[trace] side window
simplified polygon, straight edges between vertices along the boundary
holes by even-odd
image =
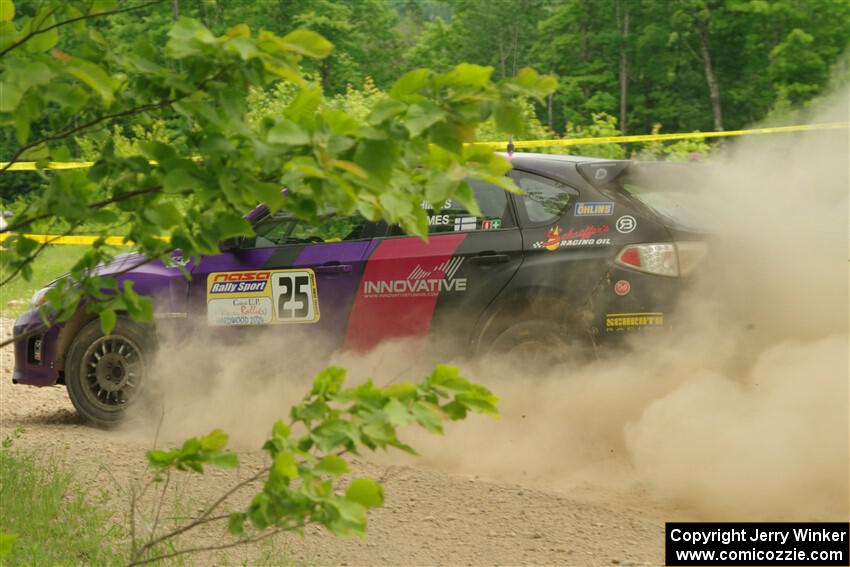
[[[346,240],[356,240],[364,237],[364,232],[367,222],[364,218],[358,215],[343,216],[329,215],[322,217],[317,223],[309,223],[295,219],[289,215],[275,215],[266,217],[255,224],[254,229],[256,236],[244,239],[241,244],[241,248],[263,248],[274,247],[287,244],[304,243],[334,242]]]
[[[476,180],[466,180],[472,189],[481,212],[481,216],[474,216],[455,199],[448,199],[441,203],[433,204],[424,200],[421,205],[428,215],[429,234],[462,231],[485,230],[498,230],[515,226],[507,196],[504,190],[500,187]],[[393,233],[400,233],[395,229]]]
[[[516,183],[525,193],[521,198],[522,207],[528,221],[532,224],[539,224],[550,223],[558,219],[577,196],[577,192],[573,189],[556,181],[523,172],[515,171],[512,175]]]

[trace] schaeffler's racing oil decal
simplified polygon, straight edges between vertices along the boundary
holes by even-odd
[[[589,225],[579,229],[572,229],[564,233],[560,226],[551,227],[547,232],[546,239],[542,241],[534,242],[532,248],[554,251],[566,247],[579,247],[602,246],[610,245],[611,241],[609,237],[599,237],[595,235],[609,233],[609,225],[606,224],[602,225]]]
[[[345,345],[346,349],[367,350],[387,338],[400,337],[425,337],[428,333],[438,296],[442,293],[465,293],[471,282],[461,276],[463,257],[453,257],[454,252],[467,236],[463,234],[431,235],[427,242],[412,238],[390,239],[382,241],[370,256],[352,308]]]
[[[300,269],[224,272],[209,273],[207,285],[207,324],[214,326],[242,326],[318,322],[320,315],[315,275],[312,269]]]
[[[640,328],[664,326],[664,314],[660,312],[642,312],[640,313],[628,313],[606,314],[606,332],[625,331]]]

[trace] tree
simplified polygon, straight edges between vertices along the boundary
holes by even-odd
[[[479,209],[466,179],[479,179],[516,190],[505,174],[509,162],[486,149],[471,147],[477,125],[493,117],[496,126],[510,133],[520,121],[526,96],[542,99],[554,89],[554,80],[527,69],[495,84],[491,68],[463,63],[441,74],[422,68],[404,74],[362,114],[346,112],[324,98],[321,88],[303,76],[302,61],[323,62],[334,46],[318,33],[300,28],[283,35],[238,24],[218,36],[194,18],[179,17],[169,29],[162,53],[142,34],[129,49],[115,49],[92,22],[153,7],[154,3],[123,5],[107,0],[71,2],[50,0],[18,13],[12,0],[0,0],[0,124],[15,146],[0,170],[0,181],[8,179],[10,166],[21,160],[37,160],[45,189],[30,196],[6,232],[46,229],[72,235],[84,223],[104,236],[115,223],[124,224],[135,251],[127,270],[157,258],[169,263],[178,249],[184,259],[217,253],[220,240],[252,231],[241,215],[259,201],[312,222],[327,209],[395,222],[412,234],[427,235],[428,223],[420,201],[454,198],[472,211]],[[380,484],[365,478],[352,480],[340,496],[336,479],[349,469],[344,457],[359,450],[393,447],[412,452],[396,435],[396,428],[413,422],[440,434],[444,419],[462,419],[471,411],[495,414],[495,398],[488,390],[464,380],[454,368],[440,367],[420,384],[363,385],[343,390],[344,371],[331,367],[318,375],[306,399],[291,409],[289,423],[277,421],[265,446],[273,464],[252,479],[266,479],[263,488],[245,509],[221,516],[219,507],[233,492],[226,493],[199,517],[166,533],[157,533],[158,511],[148,538],[131,551],[131,564],[138,565],[195,551],[190,548],[157,554],[158,545],[200,525],[225,519],[237,545],[315,522],[340,535],[364,533],[367,509],[383,504]],[[44,324],[12,339],[21,340],[82,310],[98,314],[105,335],[115,326],[118,311],[140,320],[151,319],[151,301],[136,294],[128,280],[97,275],[97,268],[115,254],[102,237],[47,294],[41,313]],[[177,470],[203,471],[205,465],[231,467],[239,460],[225,449],[227,435],[216,430],[205,437],[190,438],[179,449],[150,451],[148,458],[160,482]],[[7,241],[10,271],[0,283],[31,276],[31,266],[45,246],[15,233]],[[252,118],[247,102],[251,93],[284,84],[292,94],[279,111]],[[72,160],[80,150],[76,137],[92,137],[93,168],[49,172],[46,162]],[[173,131],[149,136],[152,124],[175,124]],[[142,132],[131,142],[118,144],[122,131]]]
[[[22,159],[67,161],[76,150],[73,137],[164,120],[181,125],[178,144],[152,140],[138,144],[131,155],[116,153],[114,141],[107,139],[92,169],[42,173],[46,188],[31,200],[6,231],[45,229],[73,235],[83,223],[99,223],[102,230],[121,222],[142,264],[156,257],[169,261],[175,248],[187,259],[217,253],[219,241],[252,230],[240,215],[260,201],[274,210],[283,208],[306,220],[315,220],[320,212],[330,208],[345,213],[356,210],[370,219],[385,218],[414,234],[427,234],[427,218],[418,204],[422,199],[441,200],[452,196],[476,211],[473,194],[463,179],[476,178],[513,188],[503,174],[509,163],[489,151],[462,145],[474,140],[476,125],[494,115],[502,129],[516,125],[523,96],[544,97],[554,86],[554,80],[526,69],[515,78],[491,82],[492,68],[464,64],[444,73],[415,69],[397,80],[385,99],[360,120],[325,104],[321,89],[305,80],[299,67],[303,60],[322,61],[332,52],[332,44],[315,32],[298,29],[283,36],[237,24],[218,37],[195,19],[181,17],[169,30],[164,52],[159,52],[141,35],[129,51],[118,51],[88,22],[145,8],[148,4],[120,7],[108,2],[44,2],[33,15],[14,17],[14,3],[3,0],[3,40],[0,44],[0,119],[5,129],[14,129],[17,146],[0,172],[5,179],[9,165]],[[129,284],[120,288],[116,279],[96,276],[94,266],[109,260],[115,252],[100,239],[47,295],[43,318],[64,321],[80,308],[98,313],[105,331],[111,330],[117,310],[142,318],[150,317],[151,302],[134,294]],[[263,88],[281,80],[292,85],[296,94],[283,113],[252,124],[246,118],[246,100],[252,88]],[[30,275],[30,265],[44,247],[19,234],[7,239],[11,270],[0,283]]]

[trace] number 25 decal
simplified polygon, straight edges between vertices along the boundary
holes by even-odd
[[[319,309],[316,288],[315,276],[312,270],[289,270],[285,271],[273,271],[272,276],[272,291],[276,322],[283,323],[297,323],[302,322],[311,323],[319,320]]]

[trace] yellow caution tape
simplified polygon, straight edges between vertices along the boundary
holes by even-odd
[[[89,235],[68,235],[68,236],[44,234],[23,234],[22,236],[40,243],[68,245],[91,245],[101,236]],[[108,236],[104,238],[106,244],[116,246],[129,246],[133,242],[122,236]],[[13,233],[0,233],[0,243],[11,237]],[[168,240],[164,236],[163,240]]]
[[[589,138],[572,138],[548,140],[513,141],[515,149],[581,145],[587,145],[638,142],[662,141],[727,137],[807,131],[817,130],[844,129],[850,128],[850,123],[840,122],[763,128],[743,130],[662,134],[630,135]],[[506,149],[508,142],[480,142],[472,144],[473,145],[498,149]]]
[[[513,141],[515,149],[584,145],[680,140],[687,139],[698,139],[770,134],[819,130],[846,129],[850,127],[850,123],[842,122],[835,122],[806,125],[800,125],[725,131],[655,134],[617,136]],[[36,167],[36,162],[15,162],[5,171],[34,171],[39,169],[62,170],[85,168],[93,166],[94,162],[46,162],[43,168]],[[500,149],[506,149],[508,142],[503,140],[496,142],[477,142],[470,145]],[[9,162],[0,162],[0,169],[6,168]],[[157,164],[154,160],[150,164]]]

